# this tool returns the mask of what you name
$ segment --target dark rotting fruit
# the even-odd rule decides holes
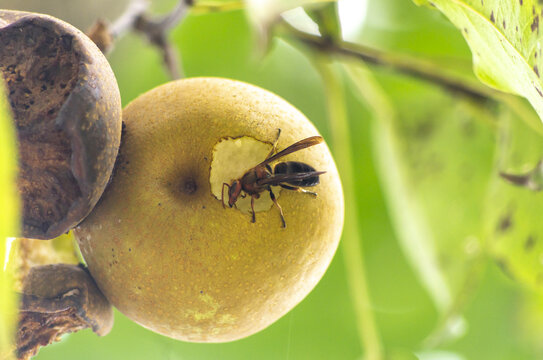
[[[23,292],[20,297],[19,328],[17,334],[17,351],[19,359],[26,359],[36,354],[40,347],[45,346],[60,339],[63,334],[90,328],[98,335],[106,335],[112,328],[114,319],[112,306],[101,292],[88,272],[81,266],[66,264],[48,264],[50,265],[35,266],[31,268],[23,283]]]
[[[23,217],[21,234],[13,235],[42,239],[51,239],[73,228],[90,212],[100,197],[110,177],[119,147],[121,130],[121,107],[119,91],[114,75],[105,57],[87,36],[69,24],[50,16],[24,12],[0,10],[0,70],[4,78],[11,108],[18,134],[19,154],[19,169],[18,186],[22,199]]]

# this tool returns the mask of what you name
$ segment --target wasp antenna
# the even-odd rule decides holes
[[[281,129],[279,127],[278,130],[277,136],[272,146],[272,148],[268,155],[267,155],[265,159],[267,159],[269,158],[276,152],[277,146],[278,141],[281,133]]]

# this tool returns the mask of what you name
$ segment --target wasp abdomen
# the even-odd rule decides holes
[[[274,169],[274,174],[296,174],[316,171],[313,167],[305,163],[301,162],[291,161],[283,162],[277,164]],[[300,180],[290,180],[285,182],[293,186],[308,187],[314,186],[319,184],[319,176],[317,175],[315,176]]]

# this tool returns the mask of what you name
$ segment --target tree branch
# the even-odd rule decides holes
[[[284,21],[280,24],[279,33],[283,38],[303,44],[319,51],[362,60],[367,63],[386,68],[433,83],[442,87],[452,92],[466,96],[480,102],[501,97],[505,94],[490,88],[478,82],[472,82],[446,71],[442,67],[430,62],[402,54],[396,54],[341,40],[330,41],[320,36],[310,34],[299,30]]]
[[[174,27],[183,19],[192,3],[192,0],[180,0],[175,8],[169,13],[161,17],[152,17],[147,14],[149,3],[145,0],[133,0],[122,15],[114,22],[110,25],[99,19],[89,30],[87,34],[97,45],[103,53],[108,53],[112,49],[114,42],[128,32],[133,31],[143,34],[148,40],[153,45],[160,49],[162,53],[163,61],[172,78],[176,79],[181,77],[180,68],[180,61],[174,48],[168,40],[167,35],[170,30]]]

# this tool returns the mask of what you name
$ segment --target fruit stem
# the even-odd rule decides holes
[[[341,245],[345,264],[349,289],[356,316],[356,323],[359,335],[359,339],[364,351],[366,360],[380,360],[384,358],[381,340],[372,309],[366,275],[359,222],[356,202],[352,153],[352,148],[350,140],[350,133],[344,98],[344,90],[337,71],[327,57],[321,57],[316,63],[324,83],[328,112],[328,118],[332,135],[332,146],[334,157],[341,175],[342,184],[345,196],[345,220]]]

